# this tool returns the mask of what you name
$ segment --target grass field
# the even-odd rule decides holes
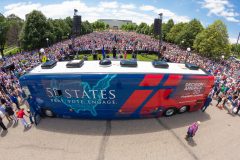
[[[140,61],[152,61],[156,59],[157,59],[157,55],[143,55],[139,54],[138,56],[137,54],[137,60]],[[88,58],[88,60],[93,60],[93,56],[91,55],[86,55],[87,56]],[[127,54],[127,59],[132,59],[132,55],[131,54]],[[83,58],[85,55],[80,55],[79,56],[77,59],[83,59]],[[102,60],[102,54],[98,54],[98,58],[101,58]],[[111,58],[114,56],[112,54],[108,54],[110,57]]]
[[[20,48],[15,46],[11,47],[9,47],[5,49],[4,50],[4,55],[9,55],[11,53],[13,55],[19,52]]]

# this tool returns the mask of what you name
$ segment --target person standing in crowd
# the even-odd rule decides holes
[[[209,95],[206,100],[201,110],[203,111],[201,112],[204,112],[210,104],[212,102],[212,98],[211,95]]]
[[[7,131],[7,129],[3,122],[2,121],[2,117],[0,115],[0,124],[1,128],[5,131]]]
[[[19,122],[18,121],[17,117],[16,117],[12,108],[10,105],[6,104],[5,106],[5,110],[8,115],[9,115],[12,120],[14,120],[15,123]]]
[[[116,48],[114,45],[113,49],[112,53],[113,51],[113,58],[116,58],[116,51],[117,53]]]
[[[239,97],[237,109],[235,113],[235,114],[239,114],[238,113],[240,109],[240,99]]]
[[[105,49],[103,44],[102,51],[102,56],[103,58],[101,59],[105,59]]]
[[[125,46],[124,49],[124,59],[127,59],[127,51]]]
[[[30,113],[30,109],[27,109],[27,113],[29,114],[29,119],[32,125],[34,123],[33,118],[33,116],[31,112]]]
[[[218,107],[218,106],[221,102],[223,98],[224,95],[223,95],[221,91],[218,95],[217,103],[216,107]]]
[[[17,97],[14,92],[12,93],[11,94],[10,99],[11,99],[13,103],[15,103],[16,106],[19,111],[20,109],[20,107]]]
[[[200,121],[196,121],[198,122],[195,122],[188,127],[187,136],[186,134],[186,139],[188,142],[189,139],[194,137],[197,131],[200,124]]]
[[[6,117],[9,122],[11,122],[12,119],[8,114],[5,109],[4,105],[2,104],[1,103],[0,110],[0,111],[2,114],[3,115]]]

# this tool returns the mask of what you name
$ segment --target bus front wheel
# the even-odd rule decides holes
[[[164,116],[169,117],[175,114],[176,110],[176,108],[172,108],[174,107],[170,108],[169,108],[165,110],[164,115]]]

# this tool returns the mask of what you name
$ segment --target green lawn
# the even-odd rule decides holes
[[[4,55],[9,55],[11,52],[12,55],[18,53],[20,49],[19,47],[13,46],[14,47],[9,47],[5,49],[4,50]]]
[[[152,61],[156,59],[157,59],[157,55],[143,55],[139,54],[138,56],[137,54],[137,60],[140,61]],[[93,56],[91,55],[87,55],[88,59],[89,60],[93,60]],[[127,59],[132,59],[132,55],[131,54],[127,54]],[[83,59],[84,55],[79,55],[78,59]],[[101,58],[102,60],[102,54],[98,54],[98,58]],[[112,54],[107,54],[111,57],[113,57]]]

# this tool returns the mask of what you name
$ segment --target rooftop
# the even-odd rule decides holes
[[[99,65],[99,61],[84,61],[83,67],[79,68],[67,68],[66,65],[69,62],[65,61],[67,62],[57,62],[56,66],[51,69],[42,69],[40,65],[35,68],[31,71],[30,70],[29,74],[95,74],[104,73],[131,74],[143,74],[147,73],[158,74],[190,74],[203,75],[207,75],[202,69],[194,70],[189,70],[191,69],[185,67],[185,64],[175,63],[168,63],[169,67],[168,69],[160,68],[154,68],[151,62],[138,61],[137,63],[138,63],[137,67],[123,67],[120,65],[120,61],[112,61],[112,64],[109,66],[103,66]]]

